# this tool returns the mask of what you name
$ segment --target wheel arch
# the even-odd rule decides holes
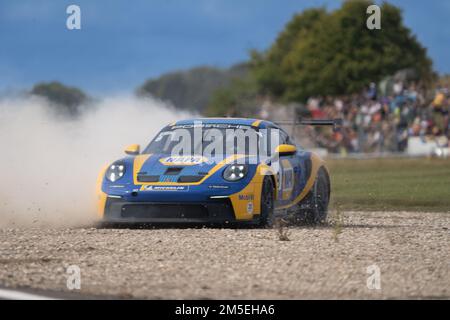
[[[267,175],[269,176],[269,177],[272,181],[273,186],[274,190],[274,200],[277,200],[278,196],[277,191],[276,193],[277,188],[276,179],[274,175],[272,174]]]

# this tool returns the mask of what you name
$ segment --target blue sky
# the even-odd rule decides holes
[[[251,48],[263,50],[271,44],[283,27],[295,13],[312,6],[326,6],[329,10],[340,6],[341,1],[323,0],[136,0],[131,1],[117,0],[0,0],[0,92],[24,89],[39,81],[57,80],[80,87],[89,93],[99,95],[115,92],[130,92],[146,79],[169,71],[187,68],[198,65],[209,65],[225,67],[246,59]],[[418,38],[428,49],[436,70],[442,73],[450,73],[450,0],[393,0],[389,2],[402,7],[406,25],[411,28]],[[72,3],[81,6],[82,29],[70,31],[66,27],[66,7]]]

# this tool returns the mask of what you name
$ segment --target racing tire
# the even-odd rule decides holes
[[[268,227],[272,226],[273,222],[274,212],[274,186],[273,181],[270,176],[265,176],[263,182],[261,192],[261,210],[259,222],[259,226],[264,227]]]
[[[328,175],[325,169],[323,167],[319,169],[315,182],[311,190],[304,200],[300,204],[300,208],[298,218],[298,220],[303,222],[309,225],[317,225],[322,223],[326,220],[328,212],[328,207],[330,196],[330,184]]]

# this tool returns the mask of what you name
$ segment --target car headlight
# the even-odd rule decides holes
[[[223,174],[223,178],[228,181],[237,181],[245,177],[248,171],[248,166],[244,164],[231,164],[224,170]]]
[[[105,175],[108,180],[112,182],[114,182],[120,179],[124,176],[125,172],[125,166],[124,164],[120,162],[115,162],[117,163],[113,163],[107,170]]]

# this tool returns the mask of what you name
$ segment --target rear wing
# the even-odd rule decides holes
[[[284,125],[290,125],[294,127],[297,125],[301,125],[322,126],[333,126],[333,130],[336,131],[340,129],[342,127],[343,121],[343,120],[339,118],[337,119],[307,119],[293,120],[289,120],[273,121],[277,124]]]

